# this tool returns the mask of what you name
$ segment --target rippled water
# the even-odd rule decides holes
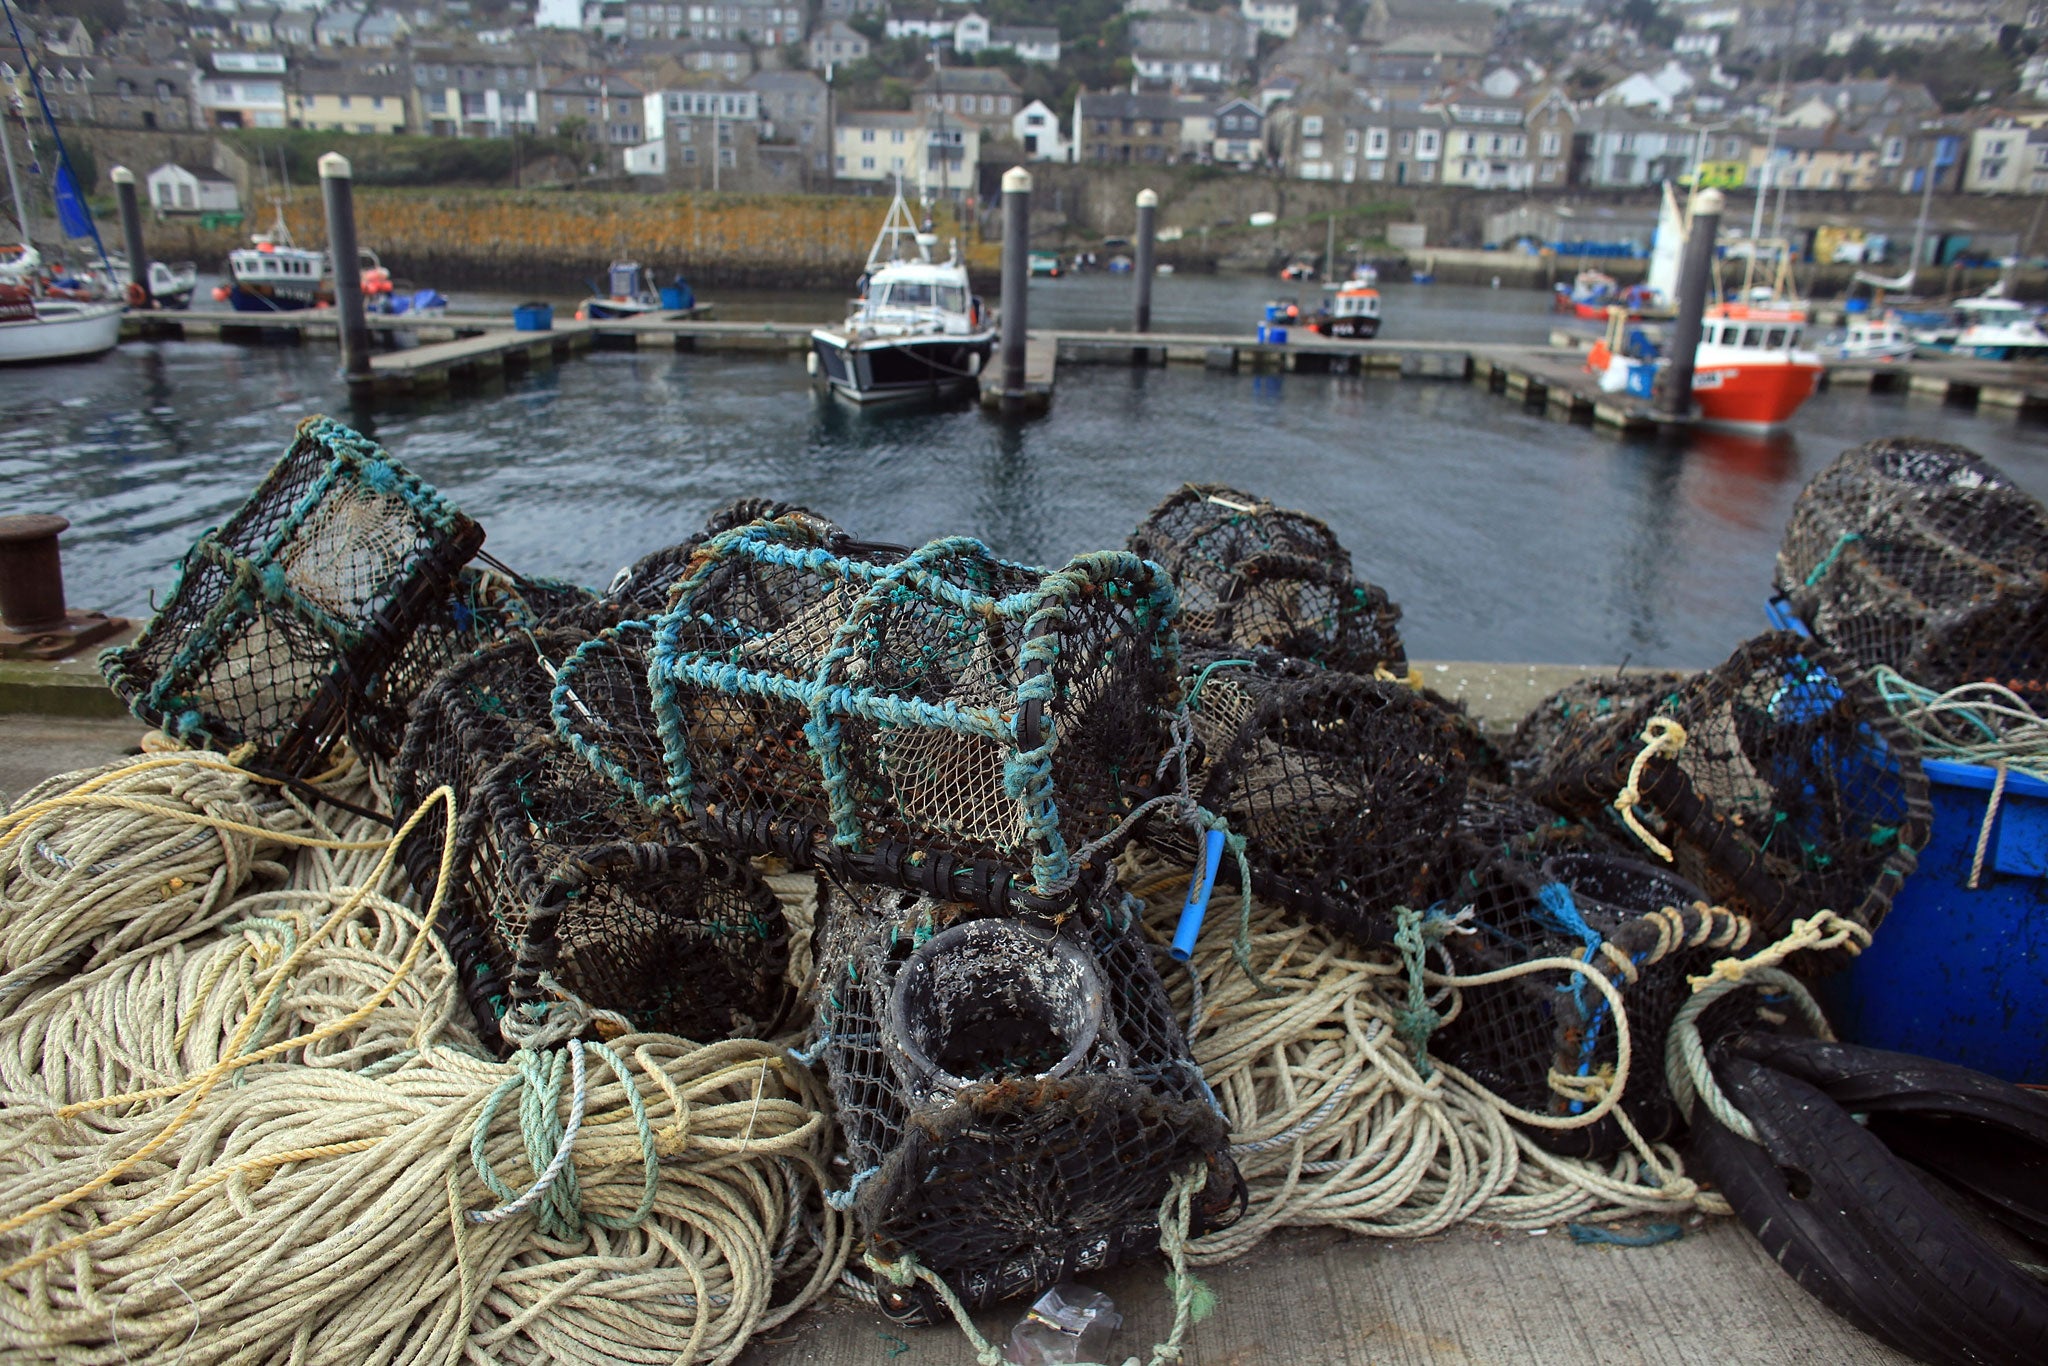
[[[330,349],[131,342],[95,364],[0,371],[0,510],[67,513],[66,580],[73,605],[139,613],[197,531],[224,518],[283,449],[300,417],[322,410],[358,422],[486,526],[492,551],[518,568],[601,584],[625,561],[684,536],[712,506],[739,492],[766,492],[826,510],[863,537],[908,542],[959,531],[981,537],[1003,555],[1045,562],[1120,542],[1144,511],[1183,480],[1227,480],[1329,519],[1366,575],[1386,585],[1405,610],[1404,636],[1419,657],[1708,665],[1757,628],[1780,527],[1802,481],[1845,447],[1883,434],[1918,433],[1960,441],[1988,456],[2035,493],[2048,493],[2048,430],[1916,400],[1839,390],[1811,401],[1791,433],[1770,442],[1700,433],[1678,444],[1634,443],[1545,419],[1472,385],[1425,381],[1064,367],[1050,417],[1012,429],[971,408],[894,415],[858,413],[812,396],[799,357],[599,352],[484,392],[353,417]],[[1544,336],[1551,321],[1540,296],[1439,288],[1392,313],[1420,335]],[[1159,282],[1159,325],[1222,327],[1271,293],[1265,281],[1176,279]],[[1040,323],[1121,322],[1111,281],[1096,277],[1033,290]]]

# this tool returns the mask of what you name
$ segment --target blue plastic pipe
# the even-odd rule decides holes
[[[1185,962],[1191,958],[1209,903],[1225,846],[1225,833],[1220,830],[1205,831],[1203,872],[1200,878],[1191,883],[1188,897],[1178,922],[1171,950],[1172,957],[1177,961]]]

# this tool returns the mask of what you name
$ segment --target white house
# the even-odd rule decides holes
[[[536,28],[548,29],[581,30],[584,25],[584,0],[538,0],[533,22]]]
[[[1653,108],[1660,113],[1670,113],[1678,99],[1692,89],[1696,83],[1694,77],[1674,59],[1655,72],[1640,72],[1633,74],[1602,91],[1593,102],[1597,105],[1637,108]]]
[[[1013,117],[1011,125],[1012,134],[1029,160],[1068,161],[1069,151],[1057,115],[1041,101],[1034,99]]]
[[[1061,46],[1058,27],[1046,26],[995,26],[990,29],[988,44],[991,48],[1008,49],[1023,61],[1051,65],[1056,65],[1060,61]]]
[[[1298,6],[1295,0],[1241,0],[1241,12],[1244,18],[1264,31],[1285,39],[1295,37],[1299,24]]]
[[[976,13],[970,13],[958,19],[953,26],[953,46],[955,51],[964,54],[970,54],[981,51],[990,46],[991,25],[986,18]]]
[[[149,201],[158,214],[221,212],[236,212],[240,209],[237,187],[230,178],[210,168],[188,168],[175,163],[165,163],[147,174],[146,183]]]
[[[287,126],[285,91],[286,60],[282,54],[217,52],[210,57],[210,70],[202,68],[202,76],[195,84],[195,100],[201,124],[210,128],[282,128]]]
[[[898,17],[892,16],[885,21],[885,36],[892,39],[908,37],[919,37],[932,41],[951,39],[954,34],[957,20],[949,18],[912,16]]]

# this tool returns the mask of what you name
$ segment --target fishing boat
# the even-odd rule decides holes
[[[1369,339],[1377,335],[1381,322],[1381,295],[1372,285],[1353,280],[1325,285],[1322,305],[1309,321],[1309,328],[1318,335],[1344,339]]]
[[[1896,315],[1889,313],[1878,319],[1853,319],[1839,337],[1831,337],[1820,349],[1827,359],[1853,362],[1891,363],[1912,358],[1915,353],[1915,344],[1906,326]]]
[[[215,299],[227,302],[236,312],[261,313],[297,311],[334,303],[334,289],[327,252],[296,246],[279,203],[271,229],[253,235],[249,246],[231,251],[228,258],[230,284],[215,289]]]
[[[1416,284],[1423,285],[1433,284],[1435,279],[1434,262],[1434,256],[1426,256],[1422,269],[1411,269],[1411,281]]]
[[[967,271],[955,250],[943,263],[931,259],[937,236],[919,229],[909,214],[899,183],[896,196],[869,256],[863,275],[863,290],[842,327],[814,329],[809,367],[835,394],[858,403],[918,398],[941,399],[973,388],[994,347],[995,333],[991,314],[970,289]]]
[[[599,320],[631,318],[662,311],[666,306],[648,271],[636,262],[620,260],[610,263],[604,288],[597,290],[579,307],[575,315],[578,319]],[[687,294],[688,289],[679,276],[674,287]]]
[[[1803,348],[1804,308],[1725,303],[1708,307],[1695,360],[1693,398],[1702,422],[1743,430],[1768,430],[1786,424],[1815,391],[1823,368],[1819,353]]]
[[[169,263],[151,260],[148,270],[148,298],[154,301],[154,307],[166,309],[189,309],[197,284],[197,268],[194,262]],[[132,272],[127,257],[117,254],[109,254],[109,267],[117,280],[127,280]]]
[[[1912,334],[1921,355],[1941,355],[1954,353],[1977,354],[1974,349],[1965,349],[1964,336],[1972,337],[1969,348],[1997,349],[2003,344],[2025,350],[2029,345],[2032,312],[2026,305],[2008,296],[2003,277],[1981,295],[1953,300],[1945,318],[1934,326],[1916,329]],[[1984,356],[1979,358],[2003,359],[2007,356]],[[2039,333],[2035,325],[2031,333]]]
[[[1555,286],[1554,310],[1568,312],[1583,320],[1605,321],[1609,307],[1619,302],[1619,285],[1613,277],[1597,270],[1588,269],[1578,272],[1569,286],[1561,282]]]
[[[1028,257],[1029,275],[1057,278],[1063,274],[1061,260],[1057,252],[1045,251],[1032,251]]]
[[[1280,280],[1291,282],[1302,282],[1316,278],[1316,268],[1313,263],[1305,261],[1292,261],[1280,270],[1279,275]]]

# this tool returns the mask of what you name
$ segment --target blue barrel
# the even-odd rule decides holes
[[[1270,326],[1263,329],[1264,335],[1262,340],[1275,345],[1285,345],[1288,340],[1288,328],[1281,326]]]
[[[513,311],[514,328],[518,331],[546,331],[552,328],[552,306],[545,302],[533,302],[516,306]]]
[[[1990,830],[1978,888],[1967,886],[1996,775],[1993,768],[1928,759],[1925,763],[1933,812],[1932,836],[1915,872],[1904,884],[1870,946],[1843,972],[1820,983],[1820,996],[1837,1031],[1848,1041],[1955,1062],[2013,1082],[2048,1083],[2048,914],[2048,782],[2009,772]]]
[[[1269,323],[1279,322],[1284,315],[1284,307],[1279,304],[1269,302],[1264,308],[1264,322]]]
[[[1855,315],[1867,313],[1870,307],[1870,300],[1861,297],[1848,299],[1844,304],[1844,310],[1846,314]]]

